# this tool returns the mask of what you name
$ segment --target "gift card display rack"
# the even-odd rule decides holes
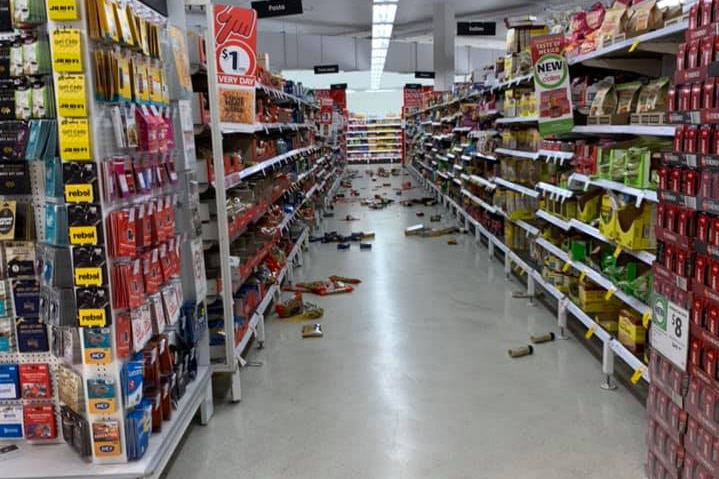
[[[187,2],[187,30],[194,90],[193,110],[198,154],[197,178],[200,185],[202,232],[207,270],[211,358],[214,373],[231,375],[231,401],[241,400],[240,370],[249,363],[245,358],[253,342],[261,348],[265,342],[264,319],[273,301],[279,297],[282,282],[292,276],[292,268],[308,238],[308,227],[317,223],[322,196],[336,183],[335,158],[316,138],[315,117],[319,111],[312,92],[268,72],[266,59],[258,65],[245,68],[233,58],[260,58],[256,51],[257,18],[254,10],[216,4],[208,1]]]
[[[0,380],[3,391],[18,390],[17,397],[0,398],[0,431],[4,454],[2,476],[15,478],[82,477],[134,478],[159,476],[198,409],[205,424],[213,413],[205,298],[202,256],[186,254],[198,240],[185,217],[199,201],[188,158],[193,149],[192,125],[189,104],[177,86],[176,76],[189,68],[184,40],[184,7],[179,5],[180,24],[168,19],[174,9],[160,13],[137,1],[46,1],[11,2],[12,25],[0,25],[12,42],[5,44],[18,69],[10,73],[18,90],[2,99],[15,108],[16,122],[2,121],[23,149],[3,149],[2,176],[21,186],[12,199],[4,197],[0,215],[6,220],[3,251],[11,256],[3,281],[14,294],[4,296],[3,311],[13,316],[6,346],[0,339]],[[41,45],[24,49],[21,40]]]

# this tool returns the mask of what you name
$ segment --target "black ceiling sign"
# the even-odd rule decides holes
[[[166,17],[168,16],[167,0],[139,0],[144,4],[149,7]]]
[[[267,0],[265,1],[253,1],[251,4],[252,9],[256,10],[260,19],[292,15],[298,15],[303,13],[302,0]]]
[[[330,89],[333,90],[346,90],[348,85],[346,84],[348,83],[344,83],[340,84],[331,84]]]
[[[415,78],[418,79],[434,79],[435,77],[435,72],[431,71],[416,71],[415,74]]]
[[[496,36],[496,22],[457,22],[457,35],[462,36]]]
[[[405,89],[412,90],[417,90],[422,89],[422,85],[420,84],[405,84]]]
[[[336,63],[335,65],[320,65],[314,66],[314,73],[317,74],[328,74],[339,73],[339,67]]]

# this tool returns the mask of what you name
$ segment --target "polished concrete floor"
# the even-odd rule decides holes
[[[296,277],[316,280],[332,274],[360,277],[364,282],[350,295],[308,299],[325,307],[323,339],[300,339],[300,324],[268,319],[266,349],[252,352],[250,358],[264,365],[242,371],[243,402],[216,401],[215,415],[209,426],[193,425],[168,472],[170,479],[213,478],[431,479],[488,478],[592,478],[635,479],[643,477],[645,419],[643,406],[622,386],[611,392],[601,390],[601,364],[577,341],[554,342],[537,347],[533,356],[516,360],[508,359],[507,349],[528,343],[528,335],[554,330],[555,318],[542,306],[530,307],[525,299],[512,299],[512,293],[523,289],[516,281],[505,281],[501,264],[489,260],[486,248],[474,246],[471,236],[459,236],[459,246],[448,246],[446,238],[405,238],[404,227],[428,220],[433,208],[393,206],[376,212],[355,204],[338,204],[334,220],[325,220],[327,230],[377,232],[372,251],[337,251],[334,245],[312,244]],[[367,177],[353,182],[363,195],[375,194]],[[349,213],[361,219],[355,222],[338,221]],[[402,198],[425,193],[416,189]],[[391,178],[395,185],[410,178]],[[416,211],[425,211],[425,218],[416,218]]]

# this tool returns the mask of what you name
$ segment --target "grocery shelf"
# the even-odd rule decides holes
[[[212,401],[212,397],[208,393],[210,384],[211,368],[206,366],[198,368],[196,379],[187,385],[184,396],[179,400],[177,409],[173,410],[171,420],[163,422],[161,431],[151,435],[147,450],[141,459],[121,464],[100,464],[88,463],[65,444],[48,444],[32,448],[32,452],[25,450],[18,456],[2,462],[3,477],[10,477],[18,479],[43,479],[47,478],[68,479],[98,478],[109,479],[136,479],[148,477],[157,477],[168,463],[198,409],[204,401]]]
[[[399,145],[401,145],[401,142],[396,141],[393,141],[389,142],[381,142],[367,143],[363,143],[347,144],[347,148],[354,147],[366,147],[368,146],[381,147]]]
[[[471,182],[489,189],[496,189],[497,185],[493,182],[486,179],[480,176],[474,175],[470,175],[467,179]]]
[[[643,380],[648,383],[650,379],[647,366],[630,351],[597,323],[577,305],[571,301],[567,296],[545,281],[540,272],[531,267],[499,239],[487,231],[480,223],[463,211],[459,210],[480,234],[484,236],[493,247],[501,251],[515,264],[532,277],[533,280],[559,302],[559,307],[565,307],[567,311],[587,328],[594,330],[594,336],[603,342],[607,343],[613,352],[635,371],[641,371]],[[559,258],[568,261],[568,255],[558,248],[542,238],[537,238],[535,242]],[[463,189],[462,194],[478,204],[484,203]],[[410,171],[416,176],[421,178],[416,169],[410,167]],[[439,190],[430,183],[425,184],[439,194]],[[532,230],[533,226],[526,224],[528,233]],[[456,205],[453,201],[443,195],[446,200]]]
[[[673,137],[675,132],[675,126],[671,125],[656,126],[646,125],[586,125],[582,126],[574,126],[571,133],[583,134],[600,135],[606,134],[609,135],[637,135]]]
[[[538,122],[538,116],[534,115],[535,116],[520,116],[516,117],[498,118],[496,121],[497,124],[502,124],[525,123],[534,123]]]
[[[681,34],[687,30],[688,26],[688,21],[681,21],[657,30],[649,32],[617,42],[607,47],[600,48],[592,52],[568,58],[568,64],[573,65],[587,61],[615,55],[625,56],[629,53],[630,55],[634,45],[646,44],[658,40],[665,40],[669,37],[678,37],[678,44],[684,38]]]
[[[538,210],[535,212],[535,216],[565,231],[569,231],[571,228],[571,223],[561,219],[543,210]]]
[[[625,185],[623,183],[602,179],[593,179],[588,177],[588,176],[575,173],[569,177],[569,183],[575,182],[587,185],[592,185],[601,188],[637,197],[637,203],[641,203],[641,200],[645,199],[652,202],[658,202],[657,192],[653,190],[640,189]]]
[[[540,229],[532,225],[531,225],[525,221],[519,220],[514,221],[510,220],[511,221],[515,224],[523,229],[531,236],[536,236],[540,233]]]
[[[561,198],[563,201],[570,198],[574,195],[574,191],[564,188],[563,188],[543,182],[539,182],[536,187],[543,191],[551,197],[549,198]]]
[[[614,246],[618,246],[615,241],[612,240],[603,235],[599,230],[576,219],[572,219],[570,222],[570,226],[574,229],[581,231],[595,238]],[[656,255],[648,251],[638,251],[627,249],[622,249],[622,251],[633,256],[646,264],[651,265],[656,261]]]
[[[479,152],[474,152],[473,155],[478,158],[490,161],[498,161],[497,157]]]
[[[474,203],[481,207],[490,213],[495,214],[497,213],[497,208],[494,206],[489,204],[477,197],[471,194],[467,189],[461,190],[461,194],[468,198]]]
[[[314,129],[315,125],[312,123],[271,123],[242,124],[232,123],[220,123],[220,131],[224,134],[241,134],[268,133],[277,129],[279,132],[288,131],[298,131],[301,129]]]
[[[576,270],[586,275],[587,277],[607,291],[612,291],[615,297],[639,313],[644,314],[650,311],[650,307],[638,299],[625,293],[612,282],[600,273],[594,270],[583,263],[578,261],[573,261],[569,258],[568,254],[543,238],[536,239],[536,244],[542,247],[556,257],[568,264]]]
[[[261,90],[267,94],[273,96],[277,98],[294,102],[301,105],[305,105],[313,108],[314,109],[319,109],[319,105],[316,103],[312,103],[304,99],[277,89],[267,86],[257,82],[256,87],[257,90]]]
[[[575,157],[573,152],[567,152],[557,151],[551,150],[541,149],[537,151],[538,157],[542,157],[551,160],[556,160],[561,162],[571,160]]]
[[[539,154],[536,152],[519,150],[503,148],[496,148],[495,153],[514,157],[523,158],[534,160],[538,160]]]
[[[521,185],[512,182],[501,178],[495,178],[494,183],[498,185],[512,190],[533,198],[537,198],[540,194],[537,191]]]
[[[242,180],[288,160],[300,155],[309,154],[319,149],[313,146],[304,148],[296,149],[257,164],[244,169],[237,173],[225,178],[225,188],[228,189],[238,185]]]

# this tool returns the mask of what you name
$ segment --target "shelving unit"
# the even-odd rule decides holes
[[[204,182],[203,205],[203,237],[208,274],[208,305],[211,334],[210,355],[213,373],[231,375],[230,397],[233,402],[241,399],[241,372],[249,346],[255,341],[260,349],[265,342],[264,319],[273,301],[278,298],[282,280],[292,277],[292,266],[307,238],[307,229],[317,222],[316,207],[322,208],[328,184],[337,174],[335,167],[338,156],[322,145],[315,134],[315,119],[318,109],[310,94],[294,95],[258,82],[246,87],[243,94],[262,93],[263,114],[273,118],[256,116],[253,123],[230,121],[222,117],[221,98],[229,88],[221,83],[215,55],[208,54],[206,69],[201,68],[196,71],[203,79],[196,84],[206,84],[209,109],[209,126],[197,128],[198,140],[210,154],[205,160]],[[223,47],[216,45],[212,2],[189,6],[188,25],[206,25],[196,34],[204,36],[207,53]],[[267,270],[262,266],[269,255],[277,256],[279,247],[286,244],[295,245],[285,256],[285,268],[275,272],[276,283],[265,281]],[[269,123],[267,119],[292,118],[293,122]],[[214,188],[215,178],[224,178],[224,188]],[[237,166],[227,157],[240,157],[245,164]],[[221,71],[223,79],[233,72]],[[282,83],[275,75],[273,84]],[[252,83],[245,78],[243,84]]]
[[[539,286],[558,302],[558,325],[565,331],[567,316],[574,317],[587,328],[587,335],[597,337],[603,346],[604,387],[612,388],[613,358],[618,356],[635,372],[634,376],[649,382],[649,374],[644,355],[619,342],[616,331],[603,329],[593,317],[551,283],[543,257],[555,258],[570,274],[587,282],[638,315],[645,327],[652,318],[649,302],[633,296],[598,267],[590,267],[589,262],[572,260],[568,252],[557,246],[564,237],[594,244],[604,252],[614,251],[614,257],[624,263],[636,263],[638,271],[648,274],[657,259],[653,249],[630,248],[622,245],[626,238],[604,235],[596,223],[589,224],[571,216],[563,218],[549,212],[599,196],[611,195],[641,211],[653,207],[658,200],[657,190],[610,180],[574,168],[588,161],[586,152],[576,148],[575,142],[592,142],[604,137],[605,143],[640,137],[666,138],[674,136],[676,128],[672,124],[576,125],[568,133],[540,141],[533,139],[531,132],[539,129],[540,116],[530,114],[520,104],[512,105],[510,114],[505,114],[503,96],[507,90],[520,90],[522,95],[533,94],[534,75],[530,73],[499,81],[486,80],[483,84],[457,86],[452,92],[427,100],[430,104],[409,116],[407,128],[412,132],[408,146],[408,169],[446,206],[489,247],[490,255],[503,254],[507,274],[517,267],[521,276],[526,274],[527,292],[531,302]],[[627,40],[617,40],[610,45],[585,55],[570,57],[568,64],[632,72],[629,63],[648,76],[657,76],[666,71],[655,67],[672,64],[672,46],[682,42],[688,23],[682,18],[662,28]],[[525,136],[514,135],[509,142],[502,132],[528,130]]]
[[[368,119],[358,118],[351,118],[349,122],[346,137],[347,163],[360,163],[373,164],[396,163],[401,162],[403,155],[403,146],[404,139],[401,120],[396,118],[372,118]]]

